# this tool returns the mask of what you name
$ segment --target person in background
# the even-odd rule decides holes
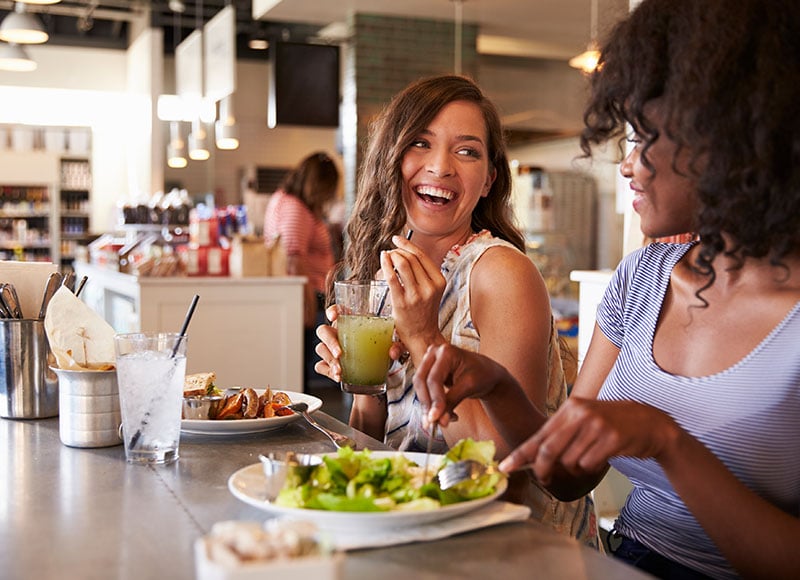
[[[293,169],[289,172],[271,198],[266,208],[263,229],[264,242],[269,246],[279,240],[287,256],[287,274],[307,277],[304,300],[304,344],[306,367],[305,371],[306,383],[313,374],[314,348],[316,341],[314,328],[324,321],[324,309],[326,278],[334,266],[334,260],[330,234],[325,218],[327,207],[335,199],[339,180],[339,171],[334,161],[325,152],[316,152],[307,156]]]
[[[632,148],[620,167],[628,181],[644,235],[654,239],[695,231],[698,239],[685,243],[651,243],[622,259],[598,309],[594,334],[570,399],[548,420],[532,405],[513,373],[486,357],[432,344],[416,372],[415,388],[431,420],[447,425],[452,409],[477,401],[505,421],[497,423],[509,446],[518,446],[499,466],[508,473],[528,465],[542,483],[562,500],[578,497],[592,489],[611,465],[628,477],[634,486],[608,540],[615,555],[662,578],[800,578],[800,162],[800,4],[794,0],[645,0],[616,29],[602,50],[580,140],[587,156],[594,146],[629,132]]]
[[[430,344],[452,343],[487,355],[507,366],[519,380],[528,403],[550,415],[565,400],[566,390],[557,337],[545,284],[538,270],[524,252],[524,238],[512,222],[510,169],[497,110],[474,82],[462,76],[438,76],[413,83],[393,99],[374,124],[359,180],[357,196],[347,227],[348,240],[343,267],[348,278],[373,279],[379,270],[389,285],[397,333],[407,354],[390,371],[385,398],[354,394],[350,424],[400,450],[425,451],[433,436],[432,451],[442,454],[459,439],[494,440],[502,456],[511,451],[499,435],[493,419],[478,402],[463,405],[459,420],[434,434],[423,426],[424,413],[412,389],[414,369]],[[587,497],[568,503],[556,501],[524,473],[511,482],[509,497],[530,506],[536,518],[591,545],[598,545],[593,506]],[[315,367],[319,373],[339,381],[342,373],[338,361],[341,351],[334,326],[321,326],[317,333],[323,341],[316,349],[322,359]],[[335,320],[336,308],[331,307],[328,315]]]

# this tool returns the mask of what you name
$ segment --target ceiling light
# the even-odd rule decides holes
[[[588,74],[594,72],[598,65],[600,53],[597,41],[597,0],[592,0],[591,4],[590,23],[590,41],[586,51],[570,59],[569,65],[579,69]]]
[[[6,43],[0,43],[0,70],[23,72],[34,71],[37,67],[37,63],[30,58],[24,48],[16,44]]]
[[[237,149],[239,145],[238,132],[235,122],[235,118],[232,101],[234,95],[229,95],[220,100],[219,105],[219,120],[216,121],[215,125],[216,145],[218,149],[229,150]]]
[[[46,42],[49,36],[38,19],[25,11],[25,5],[22,3],[16,3],[14,12],[9,13],[0,25],[0,39],[9,43],[26,44],[40,44]]]
[[[188,162],[186,158],[186,144],[182,134],[180,123],[179,121],[170,121],[170,141],[167,147],[167,163],[170,168],[183,168],[187,166]]]
[[[55,4],[60,2],[62,0],[16,0],[19,2],[28,4],[41,5],[50,5]]]
[[[267,39],[261,38],[251,38],[248,42],[248,47],[252,50],[267,50],[269,47],[269,43]]]
[[[596,42],[591,42],[586,51],[576,56],[569,60],[569,64],[571,67],[579,69],[588,74],[592,72],[597,68],[600,56],[600,52]]]
[[[207,143],[207,133],[205,128],[203,122],[198,119],[193,122],[192,131],[189,136],[188,141],[189,155],[190,159],[200,161],[209,159],[210,153]]]

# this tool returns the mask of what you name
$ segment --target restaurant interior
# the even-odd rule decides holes
[[[302,279],[283,276],[259,239],[266,203],[287,171],[310,151],[327,151],[343,175],[337,194],[345,221],[353,204],[361,152],[371,120],[390,97],[415,79],[445,72],[472,76],[498,106],[506,133],[514,178],[514,209],[531,257],[544,275],[562,334],[578,366],[586,349],[596,305],[612,268],[643,240],[618,177],[619,151],[604,151],[591,162],[581,159],[578,141],[587,78],[576,59],[630,9],[629,0],[347,0],[71,0],[0,2],[0,261],[51,262],[62,272],[89,279],[81,298],[118,332],[178,329],[192,294],[203,296],[192,323],[187,373],[214,369],[223,385],[271,385],[312,394],[322,399],[323,425],[350,434],[364,447],[378,444],[346,426],[351,398],[330,381],[304,375],[302,356]],[[55,561],[81,572],[69,577],[193,577],[191,543],[169,543],[179,556],[161,576],[157,564],[167,557],[157,547],[145,547],[147,535],[193,538],[222,519],[251,519],[261,513],[234,500],[209,474],[197,481],[218,486],[207,492],[184,479],[201,469],[227,476],[241,467],[232,457],[256,458],[249,438],[228,438],[230,450],[212,447],[204,458],[202,437],[182,448],[180,472],[121,473],[86,485],[108,511],[122,498],[121,516],[100,546],[113,547],[114,555],[80,543],[84,558],[71,559],[68,548],[57,548]],[[547,547],[557,557],[535,561],[556,578],[639,577],[527,527],[520,536]],[[347,556],[345,577],[374,577],[383,557],[389,578],[407,572],[407,559],[431,558],[431,577],[460,577],[451,562],[437,561],[435,543],[418,550],[385,548]],[[111,455],[87,459],[37,447],[44,457],[60,462],[61,475],[20,467],[18,486],[37,476],[36,490],[42,493],[57,480],[71,489]],[[276,448],[300,447],[310,453],[324,449],[325,435],[293,426],[276,439]],[[612,477],[596,497],[600,517],[612,517],[626,488]],[[6,42],[2,34],[11,19],[23,16],[46,40]],[[465,559],[483,541],[497,548],[518,532],[458,542],[450,547]],[[106,493],[101,485],[116,485],[143,487],[156,503]],[[515,578],[534,556],[511,552],[502,569]],[[61,506],[58,524],[96,526],[103,516],[88,513],[83,524]],[[22,558],[38,578],[55,577],[57,570],[26,555]],[[167,524],[159,533],[152,529],[175,511],[174,500],[190,521]],[[2,549],[10,550],[47,529],[40,526],[28,528]],[[0,502],[0,518],[10,524],[15,516],[8,492]],[[150,549],[155,555],[138,576],[129,559],[144,557]],[[216,234],[198,244],[201,227],[213,221]],[[9,432],[10,440],[25,446],[21,432]],[[142,525],[137,510],[152,515],[151,523]],[[576,556],[568,568],[561,567],[567,553]],[[16,459],[5,454],[7,474]],[[61,501],[76,499],[63,491]]]

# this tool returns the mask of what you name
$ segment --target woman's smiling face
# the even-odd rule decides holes
[[[633,207],[640,217],[642,232],[646,235],[655,238],[693,232],[695,227],[694,218],[698,208],[698,202],[695,179],[689,177],[690,171],[690,151],[686,148],[679,149],[675,142],[668,137],[663,122],[663,116],[655,100],[648,108],[649,118],[659,132],[659,136],[645,152],[644,139],[636,134],[630,139],[634,145],[620,166],[621,175],[630,180],[630,188],[633,193]],[[644,162],[645,155],[651,167]]]
[[[404,154],[401,167],[404,182],[403,199],[409,225],[416,232],[433,235],[438,237],[452,235],[460,238],[466,232],[470,232],[472,213],[480,198],[487,195],[497,173],[490,167],[487,146],[487,130],[481,110],[476,104],[465,101],[454,101],[444,106],[427,128],[418,135]]]

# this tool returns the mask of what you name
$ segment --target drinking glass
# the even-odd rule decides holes
[[[377,395],[386,392],[386,376],[391,363],[389,351],[392,344],[394,329],[394,320],[391,313],[391,304],[387,282],[378,280],[335,282],[335,299],[339,309],[337,324],[339,341],[342,349],[340,360],[342,371],[341,389],[347,393]]]
[[[127,461],[132,463],[147,464],[170,463],[178,459],[183,387],[185,378],[187,338],[176,333],[132,333],[116,335],[115,340],[117,378],[121,410],[124,447]]]

